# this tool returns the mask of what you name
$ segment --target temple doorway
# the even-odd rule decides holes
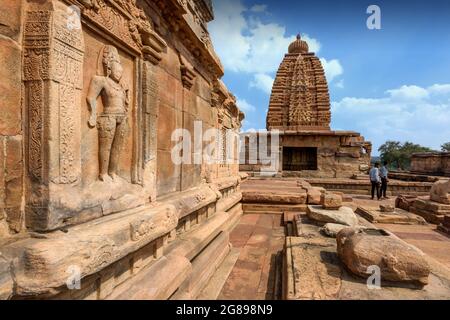
[[[283,147],[283,171],[294,171],[313,170],[317,170],[317,148],[311,147]]]

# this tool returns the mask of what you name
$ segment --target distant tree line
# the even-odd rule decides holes
[[[446,142],[448,143],[444,143],[441,147],[441,151],[446,152],[450,152],[450,142]]]
[[[374,157],[374,161],[388,162],[388,166],[392,169],[399,170],[407,170],[410,168],[411,158],[412,154],[416,153],[429,152],[436,152],[436,150],[416,144],[410,142],[406,142],[402,143],[398,141],[388,141],[379,147],[380,157]],[[441,149],[442,152],[450,152],[450,142],[442,144]]]
[[[409,142],[402,143],[398,141],[388,141],[379,147],[378,151],[380,152],[380,159],[382,162],[387,161],[390,168],[397,170],[408,170],[410,167],[412,154],[417,153],[428,152],[432,152],[436,150]],[[448,145],[450,148],[450,143]]]

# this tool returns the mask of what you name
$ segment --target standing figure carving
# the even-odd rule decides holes
[[[123,69],[117,49],[113,46],[108,45],[103,48],[102,60],[105,76],[94,76],[91,82],[87,98],[88,106],[90,110],[90,117],[88,123],[89,127],[93,128],[97,127],[99,136],[99,179],[102,181],[109,181],[117,177],[121,151],[128,131],[128,121],[127,117],[129,104],[129,91],[121,81],[123,73]],[[104,108],[102,113],[97,116],[97,98],[101,96]]]

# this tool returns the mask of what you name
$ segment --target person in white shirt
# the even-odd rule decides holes
[[[375,166],[371,168],[370,172],[369,173],[371,184],[371,199],[374,200],[375,191],[376,189],[377,195],[377,199],[380,200],[381,198],[380,190],[381,180],[379,168],[379,163],[375,163]]]
[[[381,196],[386,199],[388,199],[387,195],[388,179],[388,168],[387,170],[388,162],[384,160],[383,165],[380,169],[381,185]]]

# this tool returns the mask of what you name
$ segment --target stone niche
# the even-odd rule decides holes
[[[155,132],[157,109],[157,84],[153,71],[167,45],[153,30],[150,21],[143,18],[146,14],[132,2],[101,0],[94,3],[82,0],[83,6],[70,5],[59,1],[28,2],[24,20],[23,77],[25,101],[26,136],[25,151],[27,169],[26,222],[28,228],[35,231],[49,231],[84,222],[103,216],[144,205],[155,198],[156,141]]]

